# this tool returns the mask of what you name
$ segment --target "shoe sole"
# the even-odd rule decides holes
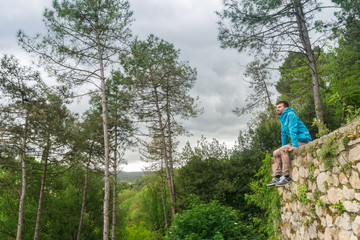
[[[276,184],[277,187],[282,187],[287,184],[291,182],[290,180],[289,182],[287,182],[283,184],[280,185]]]
[[[273,186],[277,184],[278,183],[275,183],[271,184],[267,184],[267,186]]]

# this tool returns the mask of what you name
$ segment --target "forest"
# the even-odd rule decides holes
[[[249,94],[245,103],[232,111],[240,117],[252,115],[246,130],[235,129],[239,132],[237,144],[231,149],[216,139],[200,138],[196,145],[187,144],[179,150],[179,137],[191,134],[182,122],[198,117],[202,111],[197,98],[191,95],[198,73],[190,62],[180,61],[181,51],[171,43],[152,34],[143,39],[132,34],[133,13],[128,0],[54,0],[52,6],[43,10],[43,22],[47,32],[33,36],[19,30],[17,34],[18,44],[35,59],[34,66],[24,66],[13,56],[1,55],[0,78],[0,239],[83,240],[202,239],[241,239],[254,240],[281,239],[279,225],[281,221],[279,196],[276,188],[265,187],[271,179],[272,152],[281,146],[280,122],[275,111],[274,99],[286,100],[309,129],[312,139],[321,137],[360,116],[360,0],[332,0],[326,3],[315,0],[222,0],[223,9],[217,12],[219,46],[250,54],[254,60],[247,64],[244,76],[249,82]],[[125,152],[129,148],[138,150],[143,158],[151,167],[132,182],[122,181],[119,175]],[[81,114],[72,112],[69,107],[78,97],[76,90],[80,88],[88,89],[89,107]],[[334,9],[335,22],[318,19],[321,11],[330,7]],[[56,79],[56,84],[48,84],[39,71],[39,67]],[[273,71],[279,72],[277,80],[270,77]]]

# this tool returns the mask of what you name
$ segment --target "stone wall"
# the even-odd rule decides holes
[[[360,118],[329,134],[303,146],[298,148],[291,156],[292,173],[291,174],[293,181],[284,187],[278,189],[281,199],[281,217],[282,219],[281,230],[284,239],[297,239],[301,240],[314,239],[329,239],[360,240],[360,128]]]

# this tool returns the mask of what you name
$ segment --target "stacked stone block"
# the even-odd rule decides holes
[[[295,152],[291,154],[291,160],[292,169],[291,176],[293,181],[284,187],[278,189],[281,199],[281,214],[282,218],[281,231],[284,239],[298,240],[316,239],[337,240],[360,240],[360,128],[360,118],[351,123],[335,131],[312,142],[298,148]]]

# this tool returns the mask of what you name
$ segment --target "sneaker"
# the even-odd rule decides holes
[[[271,182],[268,183],[267,186],[272,186],[277,184],[280,180],[280,178],[278,177],[274,177]]]
[[[276,186],[281,187],[288,183],[292,181],[293,180],[289,177],[283,176],[279,179],[281,180],[276,184]]]

